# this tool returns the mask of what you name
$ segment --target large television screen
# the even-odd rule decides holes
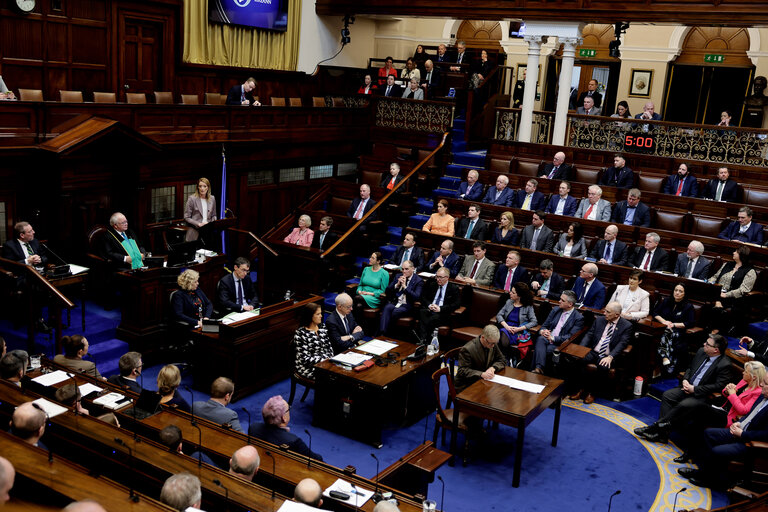
[[[287,28],[288,11],[287,0],[208,0],[209,20],[213,22],[245,26],[285,32]]]

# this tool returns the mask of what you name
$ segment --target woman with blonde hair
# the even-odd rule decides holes
[[[187,269],[178,276],[177,280],[180,290],[173,293],[171,302],[174,319],[179,322],[187,325],[191,328],[202,327],[202,319],[208,319],[212,314],[212,304],[203,291],[199,287],[199,272],[190,269]]]
[[[198,240],[199,236],[199,229],[212,221],[217,220],[217,214],[216,201],[214,197],[211,193],[211,186],[210,182],[207,178],[203,177],[198,180],[196,190],[187,200],[184,216],[185,221],[192,227],[187,232],[186,241]]]
[[[173,407],[186,412],[190,412],[190,407],[183,397],[175,393],[181,382],[181,375],[177,366],[170,364],[164,366],[159,372],[157,378],[158,392],[161,396],[160,404],[164,404],[168,406]]]
[[[298,227],[293,229],[293,230],[289,235],[284,238],[284,242],[305,247],[310,247],[314,237],[314,232],[310,228],[312,221],[308,215],[304,214],[298,218]]]
[[[517,246],[519,242],[520,233],[514,226],[514,218],[513,213],[509,211],[506,211],[501,214],[499,225],[494,231],[492,235],[491,242],[500,244]]]

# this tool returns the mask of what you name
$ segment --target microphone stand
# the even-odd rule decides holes
[[[441,512],[444,512],[444,501],[445,483],[443,479],[439,474],[437,477],[441,483],[442,484],[441,497],[441,503],[440,508]]]
[[[246,431],[247,437],[247,444],[250,445],[251,443],[250,427],[251,421],[251,416],[249,412],[245,407],[241,407],[241,410],[247,415],[248,419],[248,430]]]
[[[67,262],[56,253],[50,249],[47,245],[42,242],[39,242],[41,247],[42,247],[48,252],[57,258],[63,265],[67,265]]]
[[[202,463],[202,451],[201,447],[202,443],[202,432],[200,428],[195,419],[194,412],[194,395],[192,391],[188,385],[183,385],[183,388],[190,393],[191,399],[190,405],[191,415],[191,426],[195,427],[198,431],[198,467],[201,467]]]
[[[73,411],[75,416],[79,416],[78,403],[78,396],[79,392],[77,384],[77,381],[74,374],[67,373],[68,377],[72,380],[74,387],[74,393],[75,391],[74,398],[74,404]]]
[[[311,433],[307,430],[309,429],[304,429],[305,435],[306,433],[309,438],[309,443],[308,450],[309,452],[307,456],[307,468],[310,468],[311,462],[311,455],[312,451],[311,450],[312,442],[312,438]]]
[[[620,494],[622,490],[618,490],[612,494],[609,499],[609,501],[608,512],[610,512],[611,508],[612,502],[613,497]]]
[[[375,490],[373,495],[371,499],[375,504],[382,500],[382,496],[379,490],[379,460],[377,456],[373,453],[371,453],[370,456],[376,460],[376,471],[375,486]]]
[[[426,415],[425,420],[424,436],[423,443],[426,443],[427,439],[427,435],[429,422],[429,418],[431,414],[431,410],[430,413]]]
[[[687,490],[687,489],[688,488],[684,487],[675,493],[672,512],[675,512],[676,508],[676,504],[678,497],[679,494]]]
[[[228,488],[223,485],[219,479],[214,479],[212,482],[216,485],[221,488],[225,491],[225,509],[227,512],[230,510],[229,503],[229,499],[228,495],[229,493]]]
[[[272,495],[271,497],[274,502],[275,496],[275,487],[276,487],[274,482],[275,476],[275,458],[273,454],[270,451],[266,450],[264,454],[270,457],[271,457],[273,463],[272,472],[273,483],[272,488]]]
[[[134,461],[133,451],[120,437],[115,437],[114,440],[117,444],[122,446],[126,448],[129,452],[131,477],[129,480],[130,481],[129,488],[129,498],[135,503],[139,503],[139,497],[134,491],[134,478],[135,480]]]

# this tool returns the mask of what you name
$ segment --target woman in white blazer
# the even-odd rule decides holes
[[[198,180],[196,192],[190,196],[187,201],[184,216],[185,220],[192,228],[187,231],[186,240],[189,241],[197,240],[199,236],[198,229],[210,222],[217,220],[217,213],[215,197],[211,193],[211,187],[210,182],[207,178],[203,177]]]
[[[650,311],[649,291],[648,292],[639,287],[642,282],[643,274],[642,270],[636,269],[631,272],[628,281],[629,285],[619,285],[609,301],[610,302],[616,301],[622,305],[622,311],[621,316],[626,319],[636,321],[648,316]]]

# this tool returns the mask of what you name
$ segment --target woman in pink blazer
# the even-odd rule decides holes
[[[184,216],[185,221],[193,228],[187,231],[186,240],[189,241],[197,240],[199,237],[198,229],[210,222],[217,220],[217,211],[215,198],[211,194],[211,187],[210,182],[207,178],[203,177],[198,180],[196,192],[190,196],[187,201]]]
[[[289,235],[284,238],[284,242],[301,246],[310,247],[315,233],[310,229],[311,223],[311,218],[307,215],[300,215],[298,222],[298,227],[293,229],[293,230]]]
[[[723,394],[731,404],[730,410],[728,410],[726,427],[730,427],[738,418],[747,414],[751,409],[755,401],[760,397],[762,389],[760,384],[765,375],[766,370],[763,364],[757,361],[750,361],[744,364],[743,379],[737,384],[729,383],[723,390]]]

